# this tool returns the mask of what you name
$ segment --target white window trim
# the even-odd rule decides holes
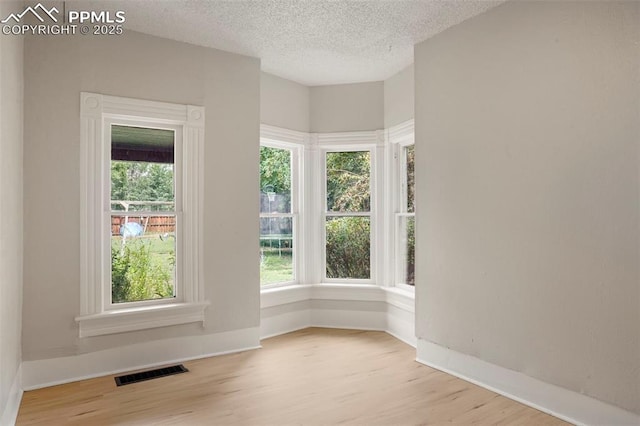
[[[379,194],[379,186],[383,181],[383,168],[379,159],[384,157],[384,131],[361,131],[359,132],[322,133],[316,134],[318,158],[316,162],[319,192],[314,190],[313,194],[320,194],[317,200],[317,206],[319,214],[318,228],[319,234],[318,242],[321,251],[320,282],[328,284],[344,284],[349,285],[376,284],[378,279],[382,275],[381,270],[384,266],[384,261],[378,257],[383,251],[378,249],[378,241],[382,241],[381,228],[381,213],[383,209],[383,201]],[[360,216],[369,217],[371,233],[370,238],[370,279],[352,279],[346,278],[334,279],[326,277],[326,216],[340,216],[340,214],[327,215],[326,206],[326,154],[332,152],[348,152],[352,151],[367,151],[371,152],[370,189],[371,198],[370,205],[370,211],[362,214],[355,213],[345,214],[345,216]]]
[[[183,217],[182,190],[175,193],[174,211],[168,213],[176,217],[176,273],[175,298],[169,298],[121,303],[109,302],[111,295],[111,285],[102,285],[104,311],[115,311],[130,310],[131,308],[155,305],[172,304],[184,302],[183,288],[184,276],[183,272],[184,268],[182,251],[184,234]],[[181,125],[174,125],[147,120],[115,118],[105,114],[103,118],[103,141],[111,140],[112,125],[148,128],[154,128],[174,131],[174,149],[175,153],[174,174],[174,182],[175,188],[182,188],[183,170],[183,146],[182,142],[183,134]],[[105,187],[105,194],[108,198],[104,202],[109,204],[108,208],[110,212],[105,218],[110,223],[110,217],[114,215],[126,216],[125,212],[114,212],[111,207],[110,191]],[[111,156],[109,150],[109,144],[105,143],[104,147],[103,164],[104,170],[110,170],[111,164]],[[110,282],[111,277],[109,268],[103,268],[102,284]],[[104,239],[105,250],[110,250],[110,239]],[[164,215],[165,212],[148,212],[141,215]],[[137,216],[137,213],[131,213],[130,216]],[[106,257],[109,262],[110,258]]]
[[[298,185],[299,207],[297,266],[298,270],[296,282],[261,287],[262,295],[277,305],[289,299],[289,289],[297,295],[295,299],[306,300],[310,297],[306,289],[310,286],[331,286],[345,290],[352,289],[356,294],[372,285],[414,299],[414,287],[396,282],[398,249],[395,237],[396,210],[401,206],[397,188],[401,173],[395,155],[400,147],[414,144],[414,119],[385,130],[356,132],[324,133],[305,133],[261,124],[261,139],[279,143],[300,149]],[[324,163],[323,159],[325,151],[360,150],[372,150],[372,184],[371,241],[372,271],[371,280],[325,279],[325,264],[324,212],[325,206]],[[279,294],[285,298],[280,302]],[[322,261],[304,260],[317,259]]]
[[[79,325],[80,338],[195,322],[204,322],[204,310],[209,303],[205,300],[202,260],[203,200],[204,166],[203,161],[205,116],[203,107],[165,103],[110,96],[83,92],[81,96],[81,115],[80,216],[81,220],[80,263],[80,315],[75,318]],[[106,217],[110,215],[110,190],[109,169],[105,160],[110,143],[106,140],[104,126],[107,119],[116,119],[182,127],[182,173],[181,177],[182,201],[182,281],[179,298],[171,303],[165,301],[128,305],[112,309],[105,300],[106,296],[105,286],[111,287],[111,283],[105,280],[104,267],[110,263],[105,240],[107,236]]]
[[[260,146],[283,149],[291,151],[291,197],[291,213],[272,215],[260,213],[259,217],[293,217],[293,254],[294,279],[290,281],[261,285],[261,290],[296,285],[301,282],[301,278],[304,274],[304,246],[303,242],[304,220],[302,213],[303,197],[303,168],[304,146],[309,137],[304,133],[288,130],[266,125],[261,125],[260,136]]]
[[[403,163],[403,149],[408,146],[415,144],[415,131],[414,120],[409,120],[396,126],[389,128],[387,132],[387,138],[390,148],[389,163],[389,175],[387,192],[394,195],[389,197],[388,202],[389,219],[388,223],[389,227],[388,238],[393,243],[387,245],[393,248],[391,267],[392,265],[390,286],[403,290],[411,292],[415,292],[415,287],[401,282],[402,270],[404,266],[401,256],[400,239],[397,234],[398,224],[401,217],[415,217],[415,213],[407,213],[406,208],[403,204],[405,197],[403,183],[404,179],[405,167]]]

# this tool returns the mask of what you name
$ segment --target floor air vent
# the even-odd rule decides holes
[[[121,386],[166,376],[188,372],[189,370],[181,364],[177,365],[151,370],[115,377],[116,386]]]

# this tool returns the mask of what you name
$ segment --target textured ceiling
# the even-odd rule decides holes
[[[416,1],[394,0],[305,0],[218,1],[189,0],[152,1],[119,0],[108,2],[108,9],[120,8],[126,12],[125,28],[171,39],[261,58],[264,71],[310,86],[382,80],[388,78],[413,62],[413,45],[503,2],[470,0],[428,0]]]

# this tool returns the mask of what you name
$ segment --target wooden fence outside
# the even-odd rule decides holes
[[[155,234],[174,233],[176,225],[175,220],[175,216],[129,216],[128,219],[129,224],[134,222],[140,224],[144,230],[144,234]],[[111,231],[112,235],[121,235],[120,230],[122,226],[127,218],[122,216],[112,216],[111,221]]]

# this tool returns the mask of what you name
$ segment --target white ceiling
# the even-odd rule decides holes
[[[234,1],[174,0],[149,1],[119,0],[108,2],[108,9],[120,8],[126,12],[125,28],[157,36],[261,58],[263,71],[310,86],[384,80],[413,62],[413,45],[469,18],[489,9],[505,1],[467,0],[350,0],[238,0]]]

